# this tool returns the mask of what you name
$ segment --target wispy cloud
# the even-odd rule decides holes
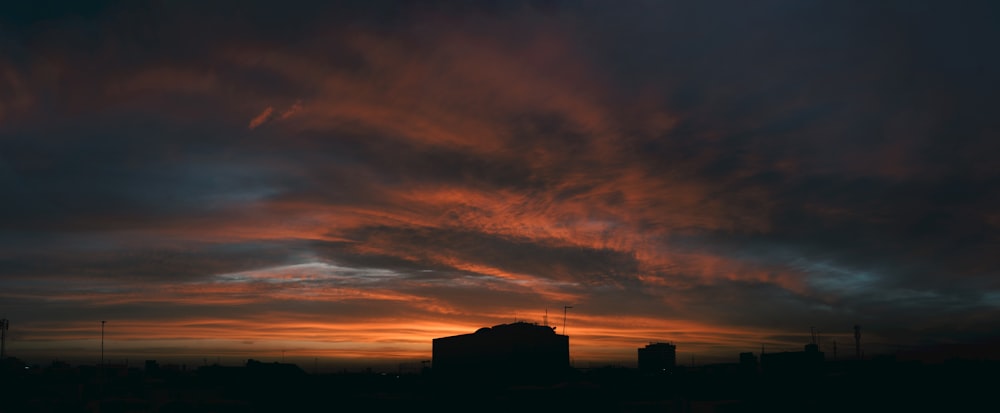
[[[273,108],[269,106],[251,120],[249,124],[249,129],[254,129],[260,126],[266,122],[271,120],[274,112]]]

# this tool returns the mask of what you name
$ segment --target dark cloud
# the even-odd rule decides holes
[[[6,289],[4,295],[8,300],[27,299],[20,304],[8,303],[7,309],[23,311],[42,301],[40,314],[47,314],[59,303],[70,303],[80,308],[110,304],[118,300],[154,302],[159,300],[140,298],[150,294],[178,295],[178,299],[186,292],[173,290],[194,284],[215,283],[218,276],[268,268],[276,268],[302,262],[313,255],[303,242],[260,241],[237,243],[212,243],[183,240],[157,239],[142,235],[110,232],[98,234],[91,233],[31,234],[12,234],[1,240],[6,253],[0,254],[0,273],[4,274]],[[191,295],[189,305],[196,305],[198,288],[190,288],[187,293]],[[120,314],[139,314],[132,310]]]

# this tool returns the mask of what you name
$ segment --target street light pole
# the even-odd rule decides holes
[[[103,367],[104,363],[104,333],[106,320],[102,320],[101,323],[102,327],[101,328],[101,364]]]

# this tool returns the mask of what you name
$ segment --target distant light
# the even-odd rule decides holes
[[[31,368],[29,366],[25,366],[24,368],[25,370],[29,370]]]

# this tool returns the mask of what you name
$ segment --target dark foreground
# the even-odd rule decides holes
[[[1000,363],[985,361],[955,361],[930,365],[896,362],[892,360],[828,363],[820,370],[773,374],[737,365],[717,365],[650,375],[626,368],[575,369],[555,376],[492,377],[489,373],[462,377],[437,377],[429,370],[407,374],[364,373],[308,374],[291,364],[251,363],[243,367],[206,366],[195,369],[163,368],[151,363],[146,368],[74,366],[56,363],[50,366],[25,366],[8,360],[0,376],[1,393],[0,412],[277,412],[407,411],[521,412],[534,411],[667,412],[746,412],[941,411],[998,411],[993,375]]]

